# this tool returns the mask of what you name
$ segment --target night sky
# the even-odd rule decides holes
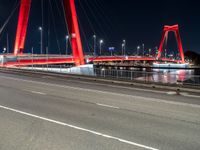
[[[200,53],[200,44],[199,40],[200,32],[200,14],[198,1],[186,0],[171,0],[165,1],[149,0],[151,1],[143,0],[136,1],[134,0],[76,0],[77,8],[79,19],[83,44],[85,52],[90,52],[93,46],[93,34],[96,34],[98,39],[103,39],[105,43],[103,48],[105,52],[110,46],[115,46],[117,51],[121,51],[121,44],[123,39],[126,39],[127,43],[127,50],[130,53],[135,53],[138,45],[145,44],[145,49],[155,49],[159,44],[161,38],[162,30],[164,25],[170,25],[179,24],[183,45],[185,51],[191,50]],[[47,45],[50,53],[65,53],[65,37],[67,33],[60,0],[44,0],[44,17],[45,15],[44,24],[44,50]],[[41,4],[40,0],[32,0],[32,4],[26,44],[26,52],[31,52],[31,47],[34,47],[35,52],[39,52],[40,46],[40,33],[37,28],[41,25]],[[14,44],[14,38],[16,30],[18,14],[18,10],[11,19],[8,25],[0,36],[0,52],[6,44],[6,35],[9,34],[10,47],[12,48]],[[19,0],[0,0],[0,25],[1,27],[8,17],[10,13],[14,8]],[[177,50],[176,41],[172,33],[170,34],[166,48],[170,51]]]

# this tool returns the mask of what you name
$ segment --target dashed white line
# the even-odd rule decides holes
[[[48,95],[45,93],[36,91],[26,90],[22,90],[28,92],[35,94],[44,95]]]
[[[130,141],[120,138],[113,136],[112,136],[98,132],[91,130],[76,126],[62,122],[58,121],[43,117],[29,113],[18,110],[4,106],[0,105],[0,108],[11,111],[17,113],[31,117],[46,121],[60,125],[69,127],[74,129],[79,130],[90,133],[96,135],[106,138],[107,138],[121,142],[127,144],[142,148],[150,150],[159,150],[159,149],[148,146],[141,144]]]
[[[177,95],[177,92],[173,91],[170,91],[166,93],[169,95]]]
[[[187,97],[200,98],[200,96],[196,95],[191,95],[187,93],[180,93],[180,95]]]
[[[144,91],[148,92],[159,93],[164,94],[167,92],[161,91],[152,90],[148,89],[144,89],[133,87],[127,87],[116,85],[108,85],[110,84],[106,85],[108,87],[121,88],[131,90],[143,91],[144,93]],[[92,85],[99,85],[106,86],[104,85],[106,84],[96,83],[92,83],[83,81],[79,81],[69,80],[68,81],[80,83],[84,83]]]
[[[119,107],[108,105],[104,104],[96,103],[96,105],[105,107],[117,109],[121,109]]]
[[[46,95],[48,94],[40,92],[34,91],[30,91],[31,93],[36,94],[42,95]]]

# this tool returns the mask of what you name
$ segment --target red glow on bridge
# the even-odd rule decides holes
[[[181,39],[179,31],[179,26],[177,25],[173,25],[175,26],[164,26],[163,34],[162,37],[158,53],[157,59],[160,59],[161,58],[161,54],[163,50],[163,45],[165,41],[165,40],[168,36],[169,31],[170,32],[174,32],[175,36],[176,37],[178,46],[181,59],[182,63],[185,63],[184,53]]]
[[[85,59],[86,59],[91,62],[91,61],[95,62],[122,61],[156,61],[160,60],[170,62],[185,63],[183,49],[178,25],[170,26],[165,26],[164,28],[162,37],[157,57],[153,58],[154,57],[136,57],[132,56],[128,57],[120,56],[112,56],[106,57],[102,56],[98,57],[94,57],[84,58],[83,50],[82,45],[78,22],[76,9],[74,0],[63,0],[64,7],[65,19],[67,23],[69,34],[69,38],[72,48],[73,56],[69,58],[56,58],[42,59],[38,57],[38,58],[33,60],[29,59],[25,59],[15,62],[7,62],[6,65],[21,65],[42,64],[54,64],[73,63],[77,66],[86,64],[85,63]],[[26,36],[29,17],[31,4],[31,0],[21,0],[21,2],[18,23],[16,37],[14,51],[14,55],[18,56],[23,53]],[[168,35],[169,32],[174,32],[176,37],[179,49],[181,60],[182,61],[163,58],[161,58],[161,54],[163,50],[163,45],[165,40]]]

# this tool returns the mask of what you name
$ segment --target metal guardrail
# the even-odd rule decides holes
[[[80,75],[84,75],[97,77],[114,79],[132,81],[136,81],[148,83],[152,83],[171,84],[192,85],[193,86],[200,86],[200,75],[196,75],[188,74],[183,72],[179,73],[171,72],[149,72],[133,70],[118,70],[94,68],[80,68],[79,72],[77,74]],[[47,65],[49,66],[43,66],[45,67],[40,66],[39,69],[34,66],[30,67],[29,66],[29,70],[37,70],[51,72],[63,73],[68,74],[76,74],[74,70],[66,67],[67,66],[61,65],[55,65],[57,66],[51,65]],[[16,68],[19,69],[28,69],[26,68]]]
[[[174,72],[164,72],[154,71],[150,72],[133,70],[121,70],[111,69],[91,68],[88,67],[84,68],[80,68],[80,69],[77,73],[77,74],[82,75],[92,76],[104,78],[118,79],[123,80],[139,81],[147,83],[152,83],[171,84],[185,84],[197,86],[200,86],[200,75],[196,75],[188,74],[186,70],[184,73],[184,70],[178,73]],[[72,74],[76,74],[73,69],[67,68],[63,65],[57,66],[59,65],[54,66],[52,65],[48,65],[48,68],[46,67],[41,68],[40,70],[45,71],[55,72],[62,73]],[[31,68],[34,69],[35,67]]]
[[[126,70],[112,70],[98,69],[94,69],[95,75],[98,76],[106,78],[113,78],[118,79],[131,80],[142,81],[148,83],[158,83],[177,84],[188,84],[198,86],[200,86],[200,75],[196,75],[180,74],[174,73],[156,72],[150,72],[140,71],[136,71],[130,70],[132,71]]]

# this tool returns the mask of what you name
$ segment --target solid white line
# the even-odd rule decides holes
[[[163,103],[176,105],[183,106],[188,106],[198,108],[200,108],[200,105],[186,103],[182,102],[177,102],[164,100],[153,98],[149,98],[151,97],[146,98],[141,96],[136,96],[124,94],[117,93],[105,91],[102,91],[90,89],[86,89],[78,87],[73,87],[64,85],[54,84],[42,82],[30,80],[26,80],[18,78],[2,76],[0,76],[1,78],[10,79],[17,81],[21,81],[29,83],[41,84],[42,85],[51,86],[69,89],[79,90],[88,92],[92,92],[105,94],[109,94],[117,96],[122,96],[130,98],[142,99],[145,100],[159,103]]]
[[[126,140],[116,137],[108,135],[102,133],[87,129],[76,126],[62,122],[54,120],[39,116],[25,112],[11,108],[4,106],[0,105],[0,108],[14,112],[25,115],[31,117],[46,121],[60,125],[69,127],[75,129],[87,132],[95,135],[102,136],[102,137],[111,139],[119,141],[123,143],[124,143],[135,146],[146,149],[153,150],[160,150],[152,147],[151,147],[141,144],[140,144]]]
[[[96,105],[106,107],[110,108],[119,109],[119,107],[108,105],[104,104],[96,103]]]

